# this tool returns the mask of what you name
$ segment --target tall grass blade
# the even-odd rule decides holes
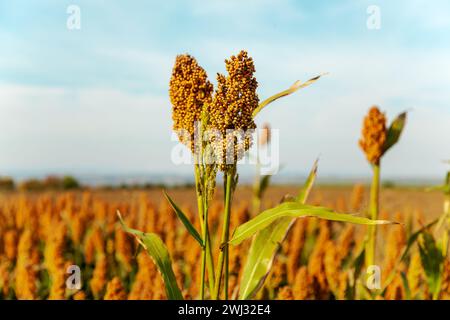
[[[189,233],[200,245],[202,247],[204,247],[204,244],[202,238],[198,232],[183,212],[165,191],[163,191],[164,195],[170,204],[177,216],[186,228]]]
[[[407,113],[408,112],[403,112],[396,117],[391,124],[388,130],[386,140],[383,147],[383,154],[385,154],[391,147],[397,143],[403,130],[406,123]]]
[[[239,293],[239,299],[249,299],[257,292],[264,282],[270,270],[281,243],[285,238],[289,230],[296,218],[286,217],[279,219],[268,227],[257,233],[252,242],[243,272]],[[316,160],[310,173],[303,187],[300,191],[297,200],[301,203],[305,202],[313,186],[317,173],[318,160]]]
[[[394,279],[400,265],[408,256],[410,250],[421,234],[430,228],[438,222],[438,219],[435,219],[415,232],[411,234],[407,241],[406,245],[401,255],[396,262],[391,272],[388,276],[383,284],[382,295],[383,295],[388,286]]]
[[[421,233],[418,243],[419,251],[422,265],[424,269],[427,280],[429,290],[434,300],[438,298],[441,286],[444,257],[443,257],[441,249],[437,245],[435,240],[431,234],[427,232]]]
[[[274,208],[266,210],[254,218],[238,227],[235,231],[231,240],[230,243],[236,246],[259,231],[267,227],[277,220],[284,217],[298,218],[301,217],[314,217],[334,221],[346,222],[364,225],[371,225],[394,224],[395,222],[384,220],[373,220],[363,217],[335,212],[328,208],[306,205],[296,202],[286,202]]]
[[[278,93],[261,102],[258,106],[253,112],[253,117],[254,117],[265,107],[269,104],[280,98],[291,94],[298,90],[307,86],[308,86],[316,81],[321,77],[326,74],[325,72],[325,74],[321,74],[303,83],[302,82],[298,80],[289,88],[288,89]]]
[[[151,233],[147,233],[127,227],[124,222],[119,212],[118,213],[119,220],[124,230],[129,233],[134,235],[138,241],[148,253],[155,263],[164,280],[166,295],[169,300],[183,300],[182,294],[177,284],[175,276],[172,267],[172,262],[168,250],[158,235]]]

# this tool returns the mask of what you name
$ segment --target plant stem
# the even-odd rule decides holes
[[[204,296],[205,286],[204,282],[206,270],[205,266],[205,262],[207,258],[207,248],[209,248],[208,225],[207,220],[208,222],[208,211],[209,211],[207,203],[207,199],[204,199],[204,210],[203,208],[204,215],[202,231],[203,231],[202,238],[204,242],[204,247],[202,251],[201,268],[202,268],[201,281],[201,300],[204,300],[205,294]]]
[[[206,199],[207,195],[201,189],[201,185],[204,185],[201,180],[200,168],[200,164],[195,164],[195,178],[197,201],[199,219],[201,227],[201,231],[203,235],[204,246],[202,249],[201,274],[200,285],[201,295],[201,299],[204,299],[205,277],[205,264],[208,272],[209,289],[212,294],[215,285],[214,282],[215,277],[214,274],[214,267],[212,254],[209,240],[210,238],[209,233],[207,211],[208,213],[208,209],[206,203]]]
[[[380,176],[380,164],[378,163],[373,165],[373,177],[371,186],[370,197],[370,219],[374,220],[378,219],[379,205]],[[374,265],[375,261],[376,249],[376,226],[368,226],[369,236],[366,248],[366,267]]]
[[[252,208],[252,213],[255,217],[260,211],[261,205],[260,190],[261,192],[261,183],[260,168],[259,155],[257,158],[256,169],[255,180],[253,186]]]
[[[229,234],[230,215],[231,207],[231,198],[232,188],[234,177],[234,170],[231,170],[226,173],[225,194],[225,201],[224,216],[222,234],[220,246],[220,251],[218,261],[215,284],[213,299],[217,300],[220,297],[221,281],[225,265],[224,285],[225,289],[225,299],[228,299],[228,278],[229,274],[228,263],[228,254],[229,246],[228,248]]]
[[[444,229],[442,237],[442,252],[444,257],[448,257],[448,251],[450,240],[450,195],[446,195],[446,199],[444,201],[444,213],[441,218],[436,229],[437,230],[439,230],[440,226],[439,227],[440,224],[444,225]]]

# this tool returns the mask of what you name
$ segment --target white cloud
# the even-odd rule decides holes
[[[66,29],[59,29],[38,24],[25,32],[0,32],[0,39],[9,44],[0,58],[0,67],[9,77],[0,83],[0,125],[4,133],[0,138],[0,170],[12,168],[129,171],[182,170],[170,164],[170,105],[167,95],[168,80],[175,54],[188,50],[196,56],[211,78],[225,70],[223,59],[245,48],[255,60],[260,99],[284,89],[297,79],[303,80],[327,70],[330,74],[315,84],[274,104],[259,116],[258,122],[270,121],[273,127],[281,129],[281,160],[288,170],[306,172],[317,155],[321,154],[321,173],[342,175],[368,173],[368,167],[357,145],[362,118],[370,105],[378,104],[387,112],[388,118],[405,109],[412,108],[405,134],[398,145],[386,156],[383,174],[412,176],[429,175],[440,176],[445,167],[439,161],[450,156],[450,67],[447,50],[439,45],[422,45],[424,40],[432,41],[438,32],[448,27],[449,20],[444,18],[448,4],[431,5],[421,3],[419,11],[415,6],[380,3],[385,23],[380,33],[361,32],[354,38],[357,22],[364,28],[366,12],[352,3],[308,8],[303,11],[291,1],[267,1],[197,1],[186,6],[170,4],[161,11],[143,12],[144,5],[131,8],[109,5],[104,13],[100,4],[85,9],[95,17],[88,21],[84,33],[67,35]],[[58,45],[43,46],[39,41],[41,35],[48,32]],[[158,25],[170,28],[157,30]]]
[[[9,168],[41,171],[46,169],[82,171],[87,170],[137,172],[145,170],[151,171],[170,168],[170,135],[171,131],[170,106],[168,99],[149,95],[135,95],[113,90],[87,89],[79,90],[0,85],[0,124],[4,133],[0,139],[0,148],[2,152],[0,159],[0,169],[6,170]]]

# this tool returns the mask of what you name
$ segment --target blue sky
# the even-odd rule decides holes
[[[46,1],[0,0],[0,126],[3,130],[0,140],[0,174],[65,172],[80,173],[110,173],[153,172],[190,173],[191,167],[172,165],[170,158],[172,143],[168,83],[175,54],[188,52],[195,56],[214,82],[216,72],[224,72],[224,59],[244,48],[254,58],[261,99],[287,87],[297,79],[305,80],[322,72],[330,73],[313,85],[274,104],[258,117],[258,124],[269,121],[273,128],[280,129],[280,159],[287,171],[305,173],[315,158],[320,154],[322,175],[365,176],[371,172],[357,144],[362,118],[372,104],[379,104],[389,118],[406,109],[411,109],[409,122],[400,143],[385,156],[384,176],[419,177],[441,177],[448,167],[440,161],[450,158],[450,26],[449,1],[362,1],[235,1]],[[72,3],[81,9],[81,30],[68,30],[66,9]],[[381,30],[369,30],[366,25],[368,5],[378,5],[381,11]]]

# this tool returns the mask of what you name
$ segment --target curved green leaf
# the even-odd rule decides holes
[[[373,220],[363,217],[335,212],[328,208],[306,205],[296,202],[286,202],[274,208],[266,210],[251,220],[243,224],[236,229],[230,242],[231,244],[236,245],[263,229],[267,227],[279,218],[288,217],[294,218],[303,217],[315,217],[328,220],[346,222],[365,225],[393,224],[394,223],[386,220]]]
[[[318,164],[319,159],[316,159],[304,185],[304,187],[300,189],[297,199],[298,202],[303,204],[306,203],[308,197],[311,191],[317,176]]]
[[[287,217],[279,219],[266,228],[257,233],[254,238],[251,245],[246,263],[243,270],[243,274],[240,282],[239,299],[250,299],[257,292],[264,282],[270,270],[281,243],[285,238],[292,225],[296,218]],[[316,160],[310,173],[303,187],[300,191],[297,199],[300,203],[304,203],[309,195],[315,180],[317,173],[318,160]]]
[[[424,269],[427,280],[428,286],[434,300],[438,299],[441,286],[444,257],[433,236],[428,232],[423,232],[419,238],[418,244],[421,261],[422,265]]]
[[[411,295],[411,291],[407,277],[405,273],[406,272],[402,272],[400,273],[403,285],[403,286],[405,289],[406,300],[410,300],[412,299]]]
[[[268,187],[270,182],[271,175],[264,175],[260,180],[259,187],[257,191],[257,195],[260,199]]]
[[[383,154],[387,152],[393,145],[397,143],[403,130],[406,123],[407,113],[408,112],[403,112],[397,116],[391,124],[388,130],[386,140],[383,147]]]
[[[251,299],[262,286],[272,266],[273,261],[280,246],[295,219],[288,217],[280,219],[266,228],[260,231],[255,237],[252,242],[244,268],[242,277],[240,282],[239,295],[239,299]]]
[[[435,219],[415,232],[410,235],[408,239],[405,247],[401,255],[397,260],[394,266],[394,267],[390,273],[386,278],[385,282],[383,284],[382,295],[383,295],[388,286],[394,279],[398,270],[399,265],[400,266],[401,262],[405,260],[410,250],[421,234],[434,225],[438,222],[438,219]]]
[[[119,212],[118,213],[119,221],[126,232],[133,234],[148,253],[155,263],[164,281],[167,298],[171,300],[183,300],[182,294],[177,284],[175,276],[172,267],[172,262],[168,250],[158,235],[151,233],[147,233],[127,227],[124,222]]]
[[[194,238],[200,245],[201,247],[205,247],[204,246],[202,238],[198,232],[195,228],[191,223],[187,217],[183,212],[175,203],[165,191],[163,191],[164,195],[170,204],[177,216],[186,228],[187,230]]]
[[[254,111],[253,113],[253,117],[254,117],[265,107],[269,104],[280,98],[288,95],[292,93],[313,83],[318,80],[321,76],[325,75],[326,74],[321,74],[303,83],[302,82],[298,80],[288,89],[278,93],[261,102],[258,106]]]

